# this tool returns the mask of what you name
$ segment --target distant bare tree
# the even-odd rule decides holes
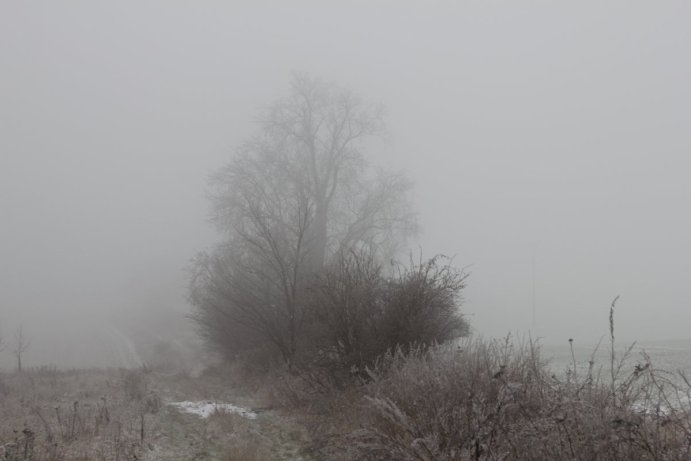
[[[229,239],[211,254],[202,254],[193,263],[191,299],[196,309],[195,318],[210,343],[223,348],[248,336],[249,329],[277,348],[289,365],[296,352],[298,339],[303,324],[305,286],[331,259],[353,248],[375,253],[383,260],[417,227],[407,199],[412,184],[402,176],[372,169],[362,153],[365,141],[383,131],[382,112],[347,90],[300,75],[294,79],[290,95],[271,106],[263,118],[259,134],[244,145],[233,159],[212,178],[213,222]]]
[[[17,361],[17,371],[20,372],[22,371],[22,358],[23,354],[27,351],[31,344],[29,339],[24,336],[23,330],[23,326],[19,326],[14,336],[14,342],[12,352],[15,357]]]
[[[319,270],[330,256],[342,250],[358,247],[378,252],[390,250],[391,244],[399,243],[417,227],[407,199],[412,183],[400,175],[371,168],[363,153],[365,141],[384,132],[384,124],[380,108],[366,103],[351,91],[304,76],[296,76],[293,81],[291,94],[272,105],[262,118],[261,131],[242,146],[235,157],[212,178],[213,223],[222,231],[270,254],[271,259],[287,256],[274,254],[282,249],[277,243],[292,244],[290,258],[295,258],[295,251],[308,262],[311,270]]]

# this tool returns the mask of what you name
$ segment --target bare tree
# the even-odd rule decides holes
[[[204,334],[218,342],[226,341],[219,324],[244,325],[262,335],[279,349],[285,360],[290,363],[297,350],[298,337],[304,321],[304,288],[330,258],[354,248],[389,255],[395,243],[403,241],[417,227],[407,199],[411,184],[399,175],[373,171],[363,155],[364,141],[384,130],[380,109],[365,103],[350,91],[299,75],[294,79],[290,96],[274,104],[263,117],[260,133],[243,145],[235,157],[212,178],[213,222],[229,239],[211,254],[200,255],[193,264],[191,299],[197,310],[195,316]]]
[[[22,371],[22,358],[23,354],[27,351],[31,344],[29,340],[25,336],[23,332],[23,326],[20,325],[15,333],[14,338],[14,342],[12,352],[15,357],[17,361],[17,371],[20,372]]]
[[[244,145],[236,157],[212,179],[214,213],[213,220],[222,231],[261,241],[262,246],[272,249],[274,239],[279,235],[290,240],[294,248],[299,240],[301,257],[307,256],[311,270],[319,270],[327,258],[345,247],[374,246],[383,242],[400,241],[417,227],[406,198],[412,184],[402,176],[381,171],[373,173],[362,152],[367,139],[380,134],[384,126],[380,108],[365,103],[350,91],[303,76],[297,76],[293,82],[291,95],[273,105],[264,117],[260,134]],[[384,248],[368,248],[378,251]]]

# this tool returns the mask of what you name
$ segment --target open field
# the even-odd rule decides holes
[[[616,390],[610,387],[606,345],[594,356],[593,374],[588,370],[593,348],[574,348],[574,354],[557,347],[547,347],[541,352],[507,342],[470,340],[434,351],[390,358],[365,377],[340,388],[317,374],[248,371],[242,364],[211,367],[197,377],[187,373],[166,373],[144,367],[125,369],[59,370],[53,367],[32,368],[21,373],[0,373],[0,458],[4,461],[33,460],[217,460],[221,461],[427,459],[523,459],[520,454],[531,448],[533,459],[550,459],[568,447],[583,455],[573,459],[614,459],[626,453],[649,459],[685,459],[690,451],[683,441],[689,433],[686,385],[680,395],[670,380],[676,370],[684,371],[689,355],[685,344],[644,345],[649,357],[634,348],[618,373]],[[601,446],[601,458],[593,458],[582,448],[596,442]],[[617,349],[617,356],[622,358],[626,349]]]
[[[253,398],[240,395],[228,386],[229,379],[211,375],[194,378],[184,374],[168,375],[143,369],[131,370],[122,369],[61,371],[51,368],[27,370],[20,374],[0,374],[0,459],[7,460],[186,460],[292,460],[308,459],[299,452],[305,434],[293,420],[273,410],[262,410]],[[182,411],[170,403],[179,401],[225,402],[256,410],[257,417],[252,419],[237,413],[214,411],[206,418]]]

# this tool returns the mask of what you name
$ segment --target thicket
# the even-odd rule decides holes
[[[469,327],[459,310],[460,297],[467,275],[452,266],[449,261],[440,256],[424,261],[410,261],[409,265],[390,268],[387,274],[370,254],[351,252],[334,260],[316,280],[310,291],[308,314],[311,328],[307,329],[307,345],[308,363],[337,375],[346,371],[363,376],[366,368],[372,366],[379,357],[392,350],[408,351],[412,348],[424,348],[468,334]]]
[[[294,372],[310,370],[321,373],[323,379],[343,381],[355,376],[363,376],[366,367],[371,367],[380,356],[393,349],[425,348],[468,334],[469,326],[460,311],[461,291],[468,275],[451,265],[449,260],[440,256],[384,269],[370,253],[350,252],[334,259],[304,287],[302,323],[292,362]],[[236,277],[231,276],[225,271],[216,271],[225,275],[222,279],[204,287],[203,295],[216,297],[214,301],[206,298],[206,306],[219,304],[223,309],[205,310],[198,317],[198,323],[209,342],[232,359],[265,358],[265,369],[280,364],[277,356],[280,350],[251,328],[251,324],[237,321],[242,314],[243,303],[269,302],[257,298],[265,295],[246,282],[247,274]]]

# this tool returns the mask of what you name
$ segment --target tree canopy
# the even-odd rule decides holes
[[[364,155],[364,148],[368,139],[381,134],[384,129],[381,109],[365,102],[351,91],[304,76],[296,76],[292,83],[290,96],[275,102],[261,118],[259,133],[244,144],[233,159],[212,178],[213,221],[221,231],[229,233],[231,238],[252,246],[266,256],[268,249],[273,260],[280,256],[294,263],[307,264],[311,270],[318,270],[330,256],[345,249],[366,247],[370,250],[391,251],[390,242],[398,242],[415,230],[416,224],[407,199],[412,184],[403,176],[372,167]]]

